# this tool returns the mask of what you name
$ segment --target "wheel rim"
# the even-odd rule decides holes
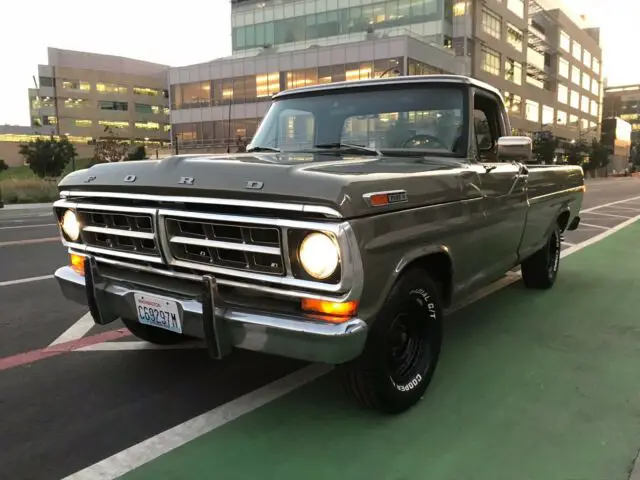
[[[389,328],[387,357],[390,377],[395,384],[400,385],[410,382],[418,373],[423,374],[431,365],[432,347],[430,341],[430,331],[428,314],[420,303],[422,299],[412,298],[406,302],[404,308],[394,319]]]
[[[554,233],[551,238],[549,244],[549,259],[547,268],[549,277],[552,278],[556,273],[558,268],[560,249],[561,251],[561,244],[558,234]]]

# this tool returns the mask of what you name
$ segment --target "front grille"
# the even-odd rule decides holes
[[[112,250],[116,256],[120,253],[129,253],[160,258],[160,252],[157,240],[153,216],[147,213],[112,211],[105,211],[97,207],[93,209],[79,209],[77,213],[82,229],[81,237],[84,244],[90,247]]]
[[[278,228],[241,223],[166,217],[164,221],[171,255],[178,260],[198,264],[276,275],[285,275],[285,269],[282,252],[281,232]]]

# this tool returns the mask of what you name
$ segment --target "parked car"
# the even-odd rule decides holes
[[[519,265],[526,288],[552,288],[559,270],[561,234],[578,227],[585,180],[580,166],[533,165],[531,138],[513,136],[503,98],[495,88],[465,76],[431,75],[324,84],[283,91],[276,96],[245,153],[218,155],[179,155],[159,160],[104,164],[69,174],[59,184],[61,199],[53,205],[71,261],[54,272],[65,297],[88,305],[95,322],[102,325],[121,319],[136,337],[157,344],[176,344],[191,336],[203,339],[211,356],[218,360],[237,348],[338,365],[348,391],[364,406],[391,413],[403,412],[421,399],[438,365],[442,341],[443,310]]]

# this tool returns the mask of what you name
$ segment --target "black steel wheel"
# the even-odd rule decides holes
[[[524,284],[527,288],[542,289],[550,289],[554,284],[558,275],[561,250],[561,232],[559,226],[556,224],[546,244],[540,249],[520,264]]]
[[[438,362],[442,340],[442,315],[443,309],[439,284],[423,269],[412,269],[401,276],[392,289],[380,313],[372,324],[364,351],[360,357],[342,366],[342,378],[346,389],[362,406],[386,413],[400,413],[410,408],[420,400],[430,383]]]

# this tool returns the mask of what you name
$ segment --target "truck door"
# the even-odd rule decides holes
[[[477,163],[471,167],[477,172],[477,187],[483,198],[484,224],[477,236],[477,250],[479,254],[478,280],[493,280],[515,265],[518,260],[517,254],[525,223],[527,210],[526,173],[521,164],[515,163],[499,162],[497,156],[497,142],[499,137],[511,134],[507,130],[508,124],[502,104],[497,97],[488,92],[476,90],[474,96],[473,128],[475,137]]]

